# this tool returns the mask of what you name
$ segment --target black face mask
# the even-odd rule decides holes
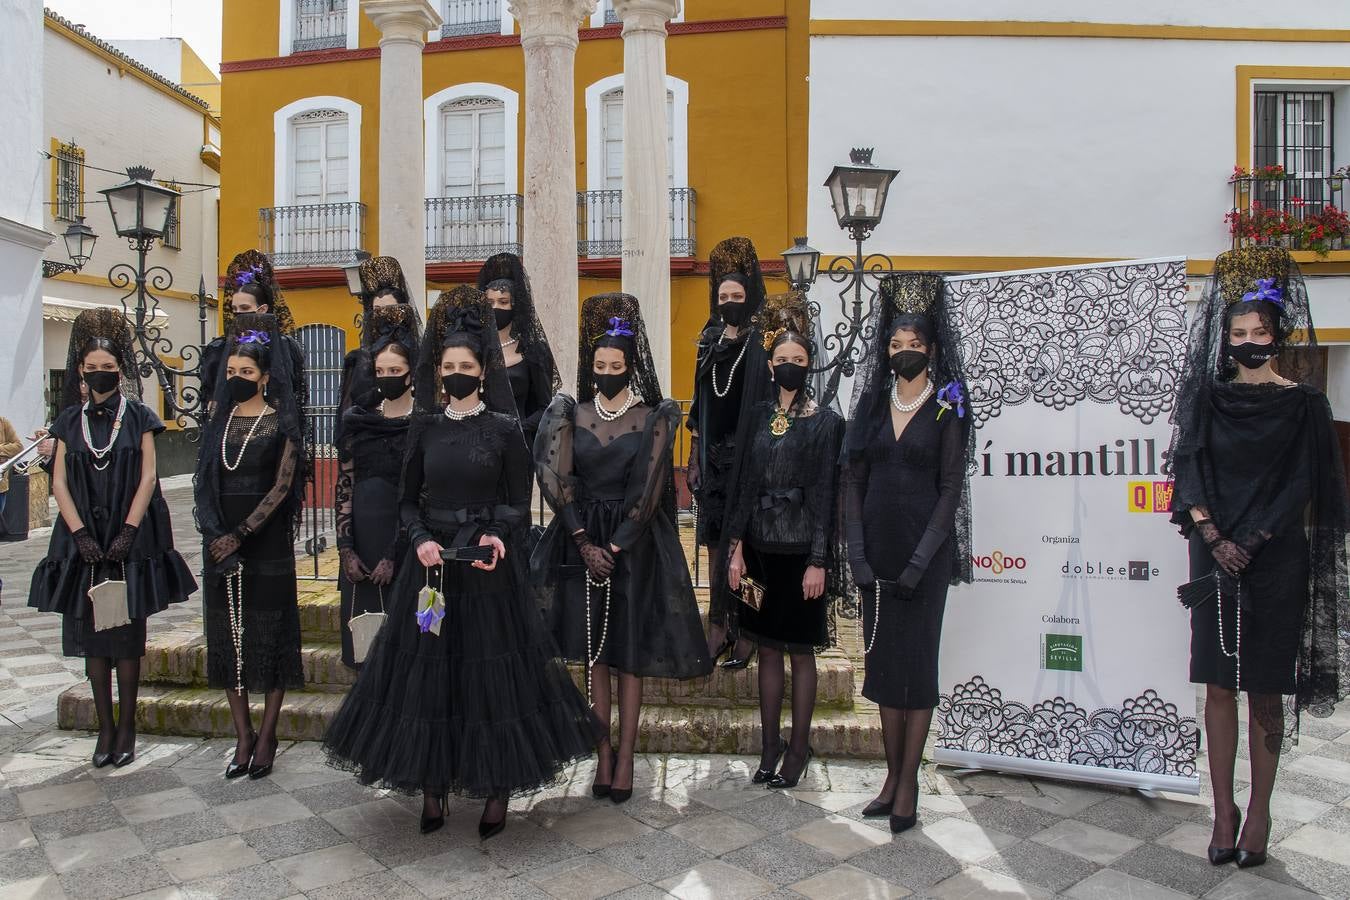
[[[1229,346],[1228,351],[1230,357],[1247,369],[1258,369],[1270,360],[1278,356],[1278,350],[1273,343],[1261,344],[1246,342],[1241,344]]]
[[[514,316],[514,308],[495,308],[494,313],[496,325],[499,330],[506,328],[512,323]]]
[[[745,311],[746,303],[742,301],[720,303],[718,309],[723,322],[734,327],[739,327],[745,321]]]
[[[404,395],[409,388],[408,375],[379,376],[374,379],[377,392],[383,399],[394,400]]]
[[[631,373],[626,371],[618,374],[595,374],[594,379],[597,391],[605,397],[611,400],[619,395],[629,384],[631,377]]]
[[[442,377],[442,383],[447,394],[456,399],[465,399],[481,387],[481,381],[479,377],[463,373],[453,373]]]
[[[906,381],[913,380],[928,368],[929,355],[925,352],[916,350],[902,350],[890,356],[890,368],[896,376]]]
[[[117,389],[120,378],[120,373],[115,371],[93,371],[83,373],[83,378],[91,394],[107,394]]]
[[[785,362],[773,366],[773,375],[775,383],[782,389],[790,391],[799,391],[805,384],[808,371],[808,367],[798,364]]]
[[[227,379],[227,387],[231,400],[236,403],[243,403],[254,397],[258,393],[259,387],[258,382],[239,376],[234,376]]]

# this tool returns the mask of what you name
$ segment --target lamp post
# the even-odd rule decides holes
[[[121,262],[111,268],[108,276],[110,284],[119,289],[128,289],[121,299],[123,310],[133,329],[136,369],[141,378],[155,377],[163,394],[166,412],[181,425],[201,425],[206,414],[198,385],[176,385],[176,379],[200,378],[201,353],[206,341],[207,306],[210,298],[201,279],[197,296],[200,344],[183,346],[178,352],[156,323],[160,316],[160,302],[154,291],[167,291],[173,284],[172,274],[162,266],[146,267],[146,258],[155,241],[165,238],[180,193],[153,180],[153,170],[143,166],[127,167],[128,181],[99,191],[106,199],[116,234],[126,240],[137,256],[136,267]],[[163,361],[163,355],[178,355],[184,362],[180,368]]]
[[[820,252],[808,246],[806,236],[794,237],[794,245],[781,253],[785,263],[785,269],[789,282],[794,289],[808,292],[814,281],[818,270]]]
[[[91,257],[98,235],[85,223],[83,216],[76,216],[75,220],[65,231],[62,236],[71,263],[64,263],[46,260],[42,260],[42,273],[44,278],[63,273],[79,272]]]

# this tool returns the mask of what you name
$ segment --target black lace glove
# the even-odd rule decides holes
[[[1197,530],[1206,546],[1222,570],[1233,577],[1238,577],[1252,560],[1247,550],[1222,535],[1210,519],[1202,519],[1195,523]]]
[[[105,554],[105,560],[112,562],[125,562],[130,553],[138,532],[138,527],[125,522]]]
[[[86,527],[78,530],[72,535],[82,562],[92,565],[103,560],[104,556],[103,550],[93,536]]]
[[[701,485],[701,472],[699,466],[699,439],[696,435],[690,438],[690,449],[687,462],[686,477],[687,485],[692,494],[698,492]]]
[[[582,560],[593,580],[603,581],[609,578],[614,568],[614,561],[612,556],[607,550],[592,543],[584,531],[573,534],[573,539],[576,544]]]
[[[214,539],[209,546],[209,553],[214,562],[219,563],[238,552],[242,542],[239,536],[235,533],[229,533]]]
[[[386,586],[391,582],[394,574],[394,560],[387,558],[383,558],[370,573],[369,578],[372,584],[379,586]]]
[[[352,547],[344,547],[339,549],[339,558],[341,567],[348,580],[354,583],[365,581],[369,574]]]

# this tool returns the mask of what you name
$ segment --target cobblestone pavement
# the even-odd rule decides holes
[[[471,897],[578,898],[923,897],[1224,898],[1350,897],[1350,707],[1327,719],[1304,718],[1302,740],[1283,762],[1277,787],[1270,863],[1259,869],[1212,868],[1204,857],[1209,833],[1208,780],[1200,797],[1153,797],[1096,786],[924,767],[919,828],[894,838],[883,821],[859,818],[885,773],[879,762],[818,759],[795,792],[771,792],[748,782],[756,761],[747,757],[646,755],[638,759],[634,798],[622,807],[590,798],[591,763],[578,764],[555,788],[513,801],[506,832],[482,844],[476,835],[479,805],[452,800],[445,829],[424,838],[416,829],[421,800],[361,787],[348,775],[326,766],[315,744],[287,744],[268,780],[225,782],[222,772],[232,741],[142,736],[136,762],[122,770],[90,768],[93,737],[54,729],[55,696],[82,677],[79,662],[61,659],[59,620],[25,610],[28,576],[47,546],[45,533],[24,543],[0,545],[0,575],[5,582],[0,625],[0,897],[211,897],[282,898]],[[191,530],[189,486],[176,480],[166,485],[181,546],[195,566],[200,553]],[[151,621],[156,629],[200,613],[191,603]]]

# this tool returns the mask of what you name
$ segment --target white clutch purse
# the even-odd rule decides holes
[[[377,586],[380,598],[380,611],[362,613],[351,617],[347,626],[351,634],[353,646],[353,657],[356,663],[363,663],[375,638],[387,619],[384,607],[382,587]],[[355,598],[355,586],[353,586],[353,602]]]
[[[122,580],[110,579],[94,585],[93,567],[91,567],[91,585],[88,594],[93,610],[95,631],[101,631],[129,624],[131,620],[129,614],[125,576],[125,565],[122,569]]]

